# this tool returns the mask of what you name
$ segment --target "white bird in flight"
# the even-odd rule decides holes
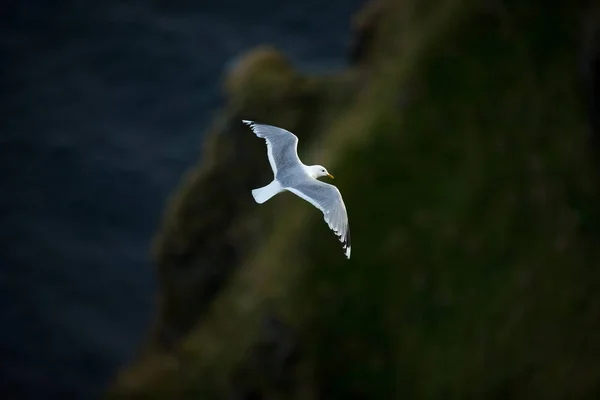
[[[316,180],[322,176],[334,177],[323,166],[319,165],[308,166],[302,163],[297,154],[297,148],[298,138],[292,133],[284,129],[269,125],[255,123],[254,121],[241,120],[250,127],[257,136],[265,139],[267,146],[267,154],[274,176],[273,181],[266,186],[252,190],[252,195],[257,203],[262,204],[277,194],[286,190],[293,193],[312,204],[323,213],[325,221],[338,237],[343,246],[346,257],[350,259],[351,246],[348,220],[346,208],[341,195],[336,186]]]

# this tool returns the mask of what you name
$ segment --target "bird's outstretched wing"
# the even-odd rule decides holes
[[[284,129],[269,125],[256,123],[253,121],[241,120],[252,129],[256,136],[265,139],[267,146],[267,155],[274,175],[276,178],[278,170],[282,170],[300,163],[297,153],[297,148],[298,138],[292,133]]]
[[[350,259],[351,245],[349,225],[347,211],[340,192],[336,186],[308,177],[292,187],[286,187],[286,189],[307,201],[323,212],[325,221],[338,237],[343,246],[346,257]]]

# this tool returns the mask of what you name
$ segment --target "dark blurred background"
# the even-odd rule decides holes
[[[156,283],[148,248],[167,198],[187,168],[198,160],[203,132],[220,103],[218,80],[229,63],[238,53],[265,42],[283,51],[297,67],[306,71],[337,69],[346,63],[351,17],[364,1],[356,0],[285,2],[273,0],[245,1],[101,1],[92,2],[23,0],[3,3],[1,17],[2,75],[0,133],[0,174],[2,181],[0,247],[0,397],[9,399],[96,398],[120,366],[132,358],[146,335],[153,319]]]

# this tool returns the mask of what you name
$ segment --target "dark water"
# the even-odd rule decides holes
[[[49,398],[96,398],[117,367],[132,357],[152,320],[156,284],[149,257],[149,244],[169,192],[175,187],[183,171],[197,159],[204,130],[214,110],[221,106],[216,84],[227,62],[240,52],[261,43],[273,43],[302,68],[316,70],[343,67],[349,36],[350,16],[364,3],[358,0],[244,1],[42,1],[20,0],[2,4],[0,68],[2,72],[0,134],[0,247],[0,398],[28,399]]]

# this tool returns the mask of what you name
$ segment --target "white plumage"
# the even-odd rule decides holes
[[[243,120],[253,131],[259,137],[265,139],[267,146],[267,154],[274,176],[273,181],[264,187],[252,190],[252,195],[257,203],[262,204],[277,194],[285,190],[289,191],[312,204],[323,213],[325,221],[338,237],[343,246],[346,257],[350,259],[351,246],[348,220],[346,208],[339,190],[333,185],[319,181],[317,177],[326,176],[333,178],[323,166],[319,165],[308,166],[303,164],[297,154],[297,148],[298,138],[292,133],[284,129],[269,125],[260,124],[247,120]]]

